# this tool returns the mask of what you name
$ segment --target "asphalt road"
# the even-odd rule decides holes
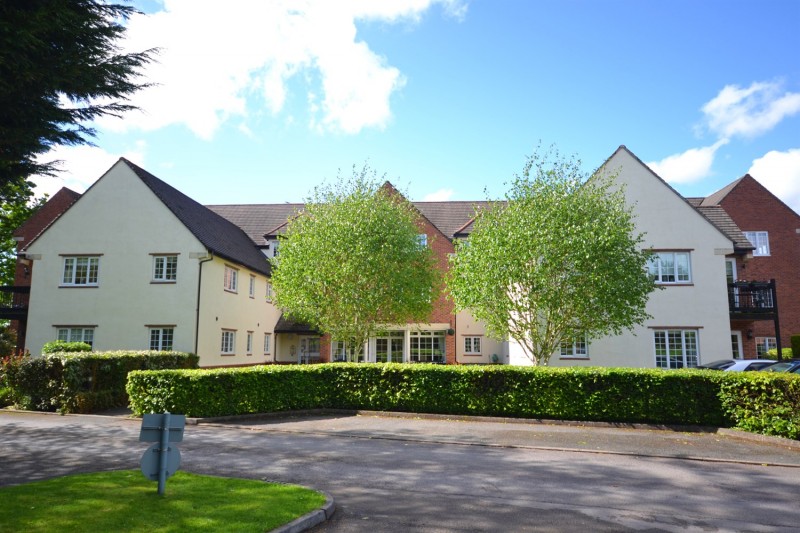
[[[252,419],[213,424],[187,425],[184,442],[180,444],[184,471],[294,483],[325,491],[335,498],[337,510],[332,520],[313,529],[319,532],[649,531],[797,531],[800,526],[800,447],[783,446],[777,441],[756,442],[713,433],[691,433],[619,428],[406,419],[363,416],[321,416],[290,419]],[[135,468],[148,444],[138,442],[140,422],[119,417],[63,416],[0,411],[0,486],[86,471]]]

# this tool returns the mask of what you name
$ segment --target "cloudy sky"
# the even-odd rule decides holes
[[[159,46],[158,60],[143,73],[154,86],[137,94],[132,101],[142,110],[118,119],[100,121],[95,147],[57,148],[47,158],[64,160],[61,179],[36,179],[40,194],[67,186],[81,193],[123,155],[202,203],[270,203],[304,200],[314,186],[367,163],[415,200],[478,200],[503,196],[508,182],[538,145],[554,145],[563,153],[580,157],[587,173],[596,168],[622,143],[687,197],[706,195],[749,172],[798,212],[800,205],[800,1],[676,0],[665,2],[638,0],[313,0],[275,1],[137,0],[132,3],[144,13],[129,20],[125,49],[138,51]]]

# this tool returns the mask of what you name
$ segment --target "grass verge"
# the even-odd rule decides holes
[[[133,532],[178,532],[195,531],[264,532],[285,524],[323,505],[326,500],[324,494],[297,486],[269,483],[253,480],[207,476],[178,472],[167,481],[164,496],[157,495],[157,483],[148,480],[137,470],[125,470],[68,476],[16,486],[0,488],[0,530],[19,532],[75,532],[98,531]]]

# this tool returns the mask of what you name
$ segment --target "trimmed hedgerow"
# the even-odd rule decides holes
[[[800,439],[800,376],[773,373],[609,368],[566,368],[491,366],[465,366],[378,364],[338,364],[300,366],[263,366],[233,369],[134,371],[128,375],[127,390],[132,410],[137,414],[168,411],[194,417],[209,417],[318,408],[354,409],[572,420],[736,427],[754,432]]]
[[[608,368],[526,368],[506,366],[465,366],[378,364],[324,364],[304,366],[267,366],[232,369],[130,372],[127,388],[131,407],[135,414],[169,411],[195,417],[208,417],[314,408],[333,408],[596,421],[638,422],[724,426],[732,423],[721,405],[718,392],[724,376],[719,372],[678,371]]]
[[[41,350],[42,354],[85,352],[92,352],[92,347],[88,343],[76,341],[74,342],[68,341],[56,340],[44,344]]]
[[[173,368],[197,368],[198,360],[197,355],[180,352],[112,351],[108,352],[53,353],[34,358],[28,358],[18,366],[8,380],[16,406],[24,409],[70,413],[89,413],[128,405],[128,398],[125,389],[128,373],[133,370],[143,370]]]
[[[734,422],[735,427],[756,433],[780,436],[800,440],[800,376],[795,374],[748,372],[732,376],[721,384],[720,396],[723,407]]]

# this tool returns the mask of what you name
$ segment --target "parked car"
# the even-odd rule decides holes
[[[777,362],[767,367],[760,369],[764,371],[775,372],[789,372],[800,373],[800,359],[793,359],[789,360],[785,360],[780,362]]]
[[[775,360],[763,359],[746,359],[742,360],[725,359],[698,366],[697,368],[730,371],[749,371],[760,370],[775,363]]]

